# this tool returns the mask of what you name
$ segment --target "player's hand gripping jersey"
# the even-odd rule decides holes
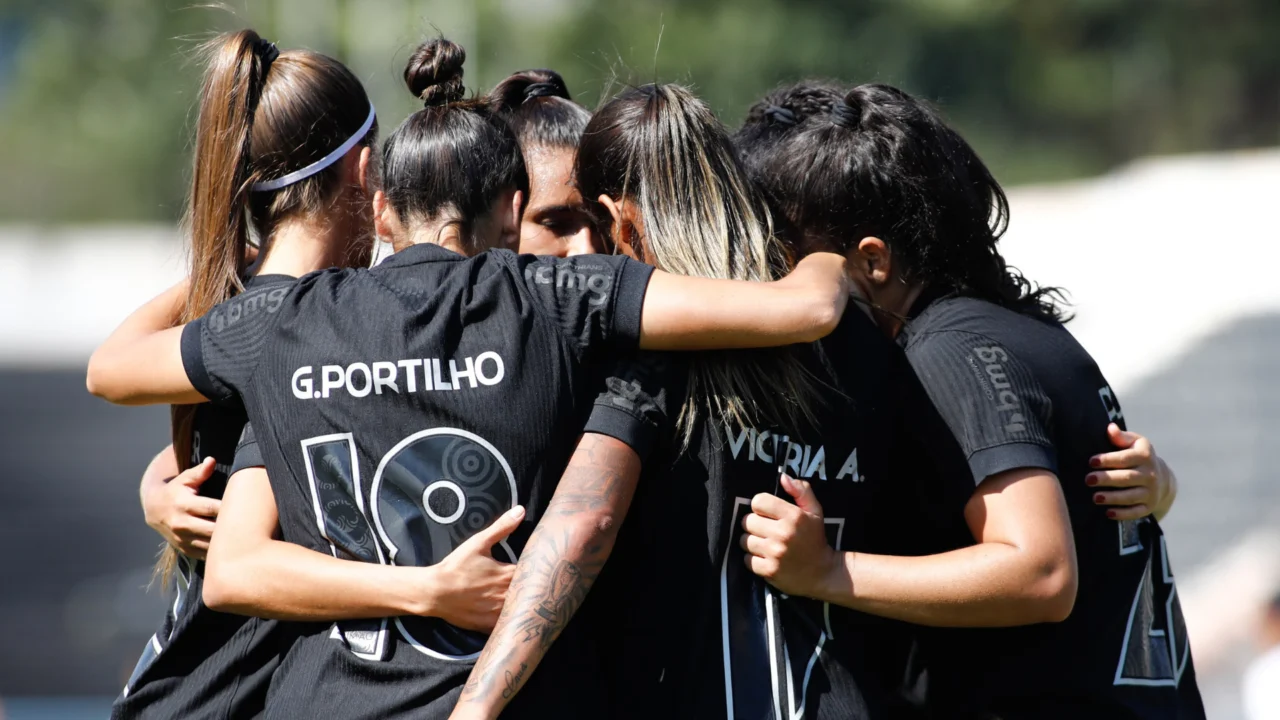
[[[930,691],[939,707],[987,711],[1004,718],[1203,718],[1185,626],[1161,529],[1154,519],[1114,522],[1092,500],[1093,491],[1084,482],[1090,456],[1112,450],[1107,435],[1108,422],[1125,423],[1118,399],[1090,356],[1061,325],[1037,320],[974,298],[937,298],[908,323],[899,341],[951,435],[925,440],[939,448],[958,441],[968,466],[948,469],[952,474],[970,475],[975,483],[1014,468],[1043,468],[1061,477],[1075,539],[1079,574],[1078,594],[1070,617],[1062,623],[1003,629],[930,631],[926,647],[931,660]]]
[[[919,519],[909,517],[903,485],[919,480],[895,472],[896,398],[907,369],[899,351],[861,311],[848,311],[837,330],[820,343],[830,368],[817,353],[808,355],[811,371],[826,382],[827,407],[817,408],[817,428],[736,427],[712,417],[698,427],[687,453],[669,428],[646,468],[614,554],[588,602],[606,603],[622,625],[623,644],[604,658],[617,666],[610,674],[618,684],[614,717],[750,718],[762,720],[880,718],[901,708],[899,688],[913,642],[910,626],[774,591],[746,566],[740,542],[743,520],[756,493],[786,494],[778,487],[778,470],[811,483],[823,507],[829,544],[837,549],[905,553],[902,539]],[[650,375],[625,382],[598,403],[597,413],[611,405],[682,402],[684,365],[677,356],[664,386]]]
[[[589,368],[637,344],[643,295],[652,269],[621,257],[534,258],[498,251],[467,258],[430,244],[404,250],[373,269],[324,271],[305,277],[294,286],[246,292],[188,326],[183,336],[183,362],[196,389],[214,400],[244,403],[273,485],[284,539],[339,557],[402,565],[431,565],[517,503],[527,507],[526,523],[494,552],[497,559],[514,562],[554,490],[598,389]],[[299,641],[275,676],[267,715],[286,717],[442,717],[448,714],[485,638],[430,617],[343,622]],[[590,687],[575,698],[554,690],[555,668],[547,666],[522,693],[511,712],[534,706],[560,713],[593,713]],[[566,634],[546,659],[579,665],[575,671],[589,671],[595,660]]]

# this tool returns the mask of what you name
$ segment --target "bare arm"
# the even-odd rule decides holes
[[[207,401],[191,384],[183,367],[180,344],[182,328],[176,327],[187,291],[186,279],[147,303],[126,318],[92,355],[88,366],[86,386],[90,393],[116,404],[139,405],[164,403],[187,404]]]
[[[868,613],[930,626],[997,627],[1061,621],[1070,614],[1076,594],[1077,572],[1073,534],[1058,479],[1043,469],[1025,468],[993,475],[981,484],[965,508],[965,516],[978,544],[949,552],[921,557],[899,557],[835,551],[826,544],[821,508],[807,483],[787,479],[784,484],[797,500],[795,507],[772,495],[757,495],[753,502],[753,514],[744,519],[747,562],[751,569],[785,592],[816,598]]]
[[[429,567],[401,567],[340,559],[275,538],[278,521],[277,506],[264,468],[251,468],[237,472],[229,481],[208,556],[203,597],[207,605],[214,610],[286,620],[321,621],[412,615],[438,616],[466,629],[487,630],[496,620],[514,567],[494,561],[489,554],[491,547],[517,527],[524,512],[518,507],[466,542],[437,565]]]
[[[645,296],[641,324],[640,348],[659,350],[686,350],[770,347],[814,341],[831,333],[839,322],[847,303],[849,290],[844,257],[829,253],[814,253],[801,260],[791,274],[778,281],[762,283],[687,277],[654,270]]]
[[[522,687],[582,603],[611,552],[621,522],[630,504],[640,472],[640,460],[634,449],[611,437],[589,433],[583,435],[545,514],[526,545],[499,621],[470,675],[452,718],[495,718]]]

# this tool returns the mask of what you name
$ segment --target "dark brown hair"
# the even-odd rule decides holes
[[[383,143],[384,192],[390,205],[405,223],[414,219],[439,219],[442,213],[469,238],[473,221],[489,212],[503,191],[519,190],[528,196],[528,178],[517,139],[505,121],[494,114],[486,99],[466,99],[462,80],[465,49],[441,36],[423,43],[410,58],[403,76],[410,92],[423,101],[424,107],[408,117]]]
[[[540,147],[575,150],[591,117],[590,112],[573,100],[560,73],[547,69],[529,69],[514,73],[494,87],[488,95],[493,111],[507,120],[526,155],[533,148]]]
[[[190,286],[181,320],[189,323],[241,290],[251,232],[266,243],[282,218],[325,213],[343,178],[339,163],[274,191],[252,192],[252,183],[279,178],[318,161],[339,147],[363,126],[372,109],[362,85],[352,72],[337,60],[306,50],[279,51],[250,28],[216,37],[201,49],[207,58],[199,104],[190,195],[184,225],[190,244]],[[192,456],[192,425],[196,406],[171,407],[174,450],[181,471],[201,460]],[[177,557],[174,550],[167,546],[157,569],[167,581]],[[367,147],[376,141],[376,122],[359,142]]]
[[[973,148],[929,104],[887,84],[867,84],[849,88],[821,82],[803,83],[773,91],[751,109],[735,139],[752,173],[795,228],[807,239],[823,241],[845,252],[864,237],[875,236],[885,241],[904,267],[904,277],[924,283],[938,291],[977,297],[1039,319],[1062,321],[1069,320],[1058,288],[1036,286],[1003,259],[996,244],[1009,223],[1009,203],[1003,190]]]

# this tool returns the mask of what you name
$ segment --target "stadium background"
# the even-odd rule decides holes
[[[467,85],[485,89],[516,68],[547,66],[561,71],[579,100],[592,108],[610,80],[690,82],[731,126],[768,87],[803,75],[890,82],[935,100],[985,157],[1010,192],[1014,215],[1005,253],[1033,279],[1069,288],[1079,317],[1071,325],[1120,393],[1130,427],[1149,435],[1180,473],[1181,495],[1165,525],[1210,718],[1239,719],[1238,677],[1250,657],[1258,606],[1280,583],[1280,484],[1272,475],[1273,433],[1280,425],[1280,237],[1274,211],[1280,189],[1280,6],[1269,0],[693,0],[678,2],[606,0],[241,0],[231,12],[170,0],[0,0],[0,536],[0,718],[100,718],[160,617],[163,598],[143,591],[158,538],[143,525],[135,487],[142,468],[167,437],[165,410],[112,408],[83,392],[83,367],[90,351],[129,310],[177,278],[184,261],[174,221],[181,215],[197,67],[191,49],[212,31],[251,24],[284,47],[308,46],[348,61],[368,86],[386,133],[414,106],[398,77],[407,54],[433,25],[468,48]]]

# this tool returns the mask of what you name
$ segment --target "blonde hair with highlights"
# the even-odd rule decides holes
[[[580,191],[598,215],[600,227],[608,227],[602,206],[594,200],[602,194],[635,204],[644,225],[642,244],[646,258],[662,270],[683,275],[739,280],[774,281],[787,273],[792,261],[782,241],[775,235],[772,219],[762,192],[749,179],[724,128],[707,105],[680,84],[652,84],[626,89],[596,112],[583,135],[574,169]],[[702,412],[744,427],[763,422],[794,428],[813,420],[817,379],[805,369],[793,349],[699,353],[691,362],[688,394],[677,422],[687,447]]]

